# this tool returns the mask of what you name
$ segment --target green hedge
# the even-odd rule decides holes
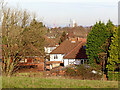
[[[108,71],[108,80],[114,80],[118,81],[119,79],[119,75],[120,73],[118,72],[116,72]]]

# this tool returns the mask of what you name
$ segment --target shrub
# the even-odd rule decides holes
[[[99,79],[97,80],[101,79],[102,75],[101,75],[97,73],[98,74],[91,73],[93,72],[91,71],[95,69],[96,71],[95,67],[94,69],[91,67],[85,67],[85,65],[81,65],[77,67],[77,76],[81,76],[83,80],[84,79]],[[98,72],[98,71],[97,70],[97,72]]]
[[[94,64],[90,64],[90,68],[96,70],[96,71],[100,71],[102,67],[99,65],[97,65],[93,63]]]
[[[91,70],[89,68],[85,68],[84,65],[81,65],[77,67],[77,74],[78,76],[82,75],[82,76],[89,72]]]
[[[58,69],[56,70],[52,70],[50,71],[51,75],[52,73],[56,73],[58,75],[59,74],[59,70]]]
[[[108,71],[108,80],[114,80],[118,81],[119,79],[119,72],[116,72]]]
[[[75,70],[69,67],[68,69],[67,67],[66,74],[66,75],[71,76],[76,76],[77,75]]]
[[[102,73],[100,76],[99,71],[99,69],[96,74],[92,73],[92,70],[97,70],[92,68],[94,67],[85,67],[85,65],[79,65],[81,66],[77,66],[76,70],[74,67],[74,69],[69,67],[68,69],[67,67],[66,74],[67,76],[71,76],[77,78],[85,79],[89,79],[92,80],[90,79],[100,80],[102,77]]]

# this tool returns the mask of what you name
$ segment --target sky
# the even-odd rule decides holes
[[[110,19],[116,26],[118,23],[118,1],[120,0],[6,0],[4,1],[8,2],[9,7],[16,8],[25,9],[29,12],[31,13],[35,13],[38,19],[42,21],[47,26],[53,26],[55,23],[55,26],[68,26],[70,22],[70,18],[71,20],[75,20],[78,25],[85,26],[89,26],[93,25],[100,20],[105,23]]]

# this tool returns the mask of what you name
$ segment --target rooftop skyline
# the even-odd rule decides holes
[[[25,9],[29,12],[32,13],[36,13],[38,19],[39,19],[44,22],[45,25],[49,26],[53,26],[55,24],[57,26],[68,26],[70,22],[70,19],[76,21],[78,25],[87,26],[95,25],[96,21],[102,20],[101,21],[106,23],[109,19],[116,25],[118,24],[118,1],[120,0],[83,0],[85,1],[81,0],[6,0],[7,3],[8,1],[8,6],[15,8]]]

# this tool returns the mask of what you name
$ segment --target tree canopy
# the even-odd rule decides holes
[[[59,41],[59,45],[60,44],[65,40],[67,39],[67,36],[65,31],[64,30]]]
[[[87,37],[86,52],[88,56],[90,64],[91,63],[95,63],[95,60],[98,64],[100,62],[99,55],[98,54],[102,52],[106,53],[107,51],[107,41],[110,36],[110,33],[112,33],[112,25],[113,25],[110,20],[109,20],[107,24],[108,25],[106,25],[100,21],[99,22],[98,24],[96,21],[96,23],[92,28],[91,32],[89,33]]]
[[[109,48],[110,57],[109,55],[107,63],[109,64],[107,66],[108,70],[112,70],[113,71],[117,68],[119,67],[120,63],[120,61],[118,55],[119,51],[119,47],[118,42],[119,42],[118,37],[118,29],[115,29],[115,33],[114,31],[113,36],[111,39],[113,40],[111,40],[111,44]]]
[[[30,24],[30,26],[26,27],[22,34],[23,36],[22,40],[24,40],[22,42],[24,46],[25,52],[25,57],[26,55],[35,56],[41,56],[42,55],[43,57],[44,53],[44,37],[43,36],[45,32],[44,29],[46,29],[43,25],[43,23],[41,22],[39,22],[34,19],[33,19]]]

